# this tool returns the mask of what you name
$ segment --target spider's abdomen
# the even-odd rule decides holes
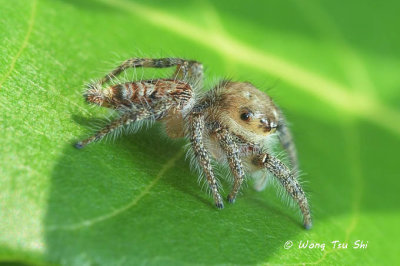
[[[158,79],[156,80],[151,80],[135,82],[128,82],[111,86],[103,90],[97,87],[93,87],[88,90],[85,95],[88,102],[94,103],[101,106],[115,109],[139,107],[145,107],[152,108],[157,104],[161,102],[173,106],[177,109],[183,109],[188,101],[193,97],[193,91],[190,84],[182,81],[169,79]]]
[[[179,80],[167,79],[152,80],[133,82],[128,82],[111,86],[103,90],[101,86],[93,85],[85,92],[85,97],[88,102],[104,107],[120,110],[126,112],[134,110],[145,109],[155,114],[153,119],[161,119],[166,125],[167,134],[172,138],[178,138],[183,137],[183,116],[191,109],[194,104],[194,93],[190,84]],[[162,112],[156,111],[161,109]]]

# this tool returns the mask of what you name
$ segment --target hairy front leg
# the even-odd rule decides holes
[[[231,171],[234,176],[234,184],[232,190],[227,198],[229,203],[234,203],[234,202],[242,184],[244,179],[244,172],[241,160],[239,154],[239,150],[236,144],[229,133],[226,129],[218,128],[216,132],[217,137],[222,148],[226,154]]]
[[[253,163],[261,168],[264,167],[277,177],[282,185],[289,194],[298,204],[303,215],[304,228],[311,229],[312,223],[308,202],[303,190],[297,179],[286,165],[284,164],[278,159],[266,153],[255,156],[253,159]]]
[[[216,207],[221,209],[224,207],[222,199],[220,194],[219,194],[217,182],[212,168],[210,156],[204,145],[203,141],[204,123],[204,118],[202,114],[192,114],[190,117],[190,139],[193,151],[200,164],[201,167],[206,177],[213,196]]]

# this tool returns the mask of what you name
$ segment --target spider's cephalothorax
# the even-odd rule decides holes
[[[203,68],[199,62],[177,58],[147,59],[134,58],[126,61],[99,81],[89,85],[84,97],[87,101],[101,106],[118,110],[121,116],[92,136],[76,144],[76,148],[81,148],[94,141],[100,140],[109,133],[125,125],[145,120],[157,120],[165,123],[168,136],[172,138],[187,137],[191,143],[191,148],[212,192],[215,204],[219,208],[223,208],[223,203],[211,163],[212,158],[220,162],[227,162],[234,178],[233,188],[227,198],[230,203],[234,202],[246,173],[250,175],[254,173],[266,170],[274,175],[287,192],[298,204],[303,215],[304,225],[307,229],[311,227],[311,218],[307,199],[299,183],[296,175],[298,167],[296,151],[290,132],[286,125],[284,116],[268,95],[260,91],[251,84],[246,82],[236,82],[224,81],[200,97],[194,92],[202,90]],[[103,85],[128,68],[135,67],[147,67],[162,68],[176,66],[176,70],[172,79],[156,79],[144,81],[132,81],[103,88]],[[287,152],[292,166],[292,170],[271,154],[268,140],[273,135],[277,135],[282,145]]]

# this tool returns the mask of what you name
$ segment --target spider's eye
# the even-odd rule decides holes
[[[243,121],[249,121],[251,116],[251,113],[247,112],[245,112],[241,114],[240,117]]]

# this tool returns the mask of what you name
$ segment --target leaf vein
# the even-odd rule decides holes
[[[14,69],[16,62],[19,58],[26,47],[28,45],[30,37],[32,32],[36,17],[37,1],[39,0],[34,0],[32,5],[31,14],[28,25],[28,29],[21,46],[17,53],[12,60],[9,70],[5,74],[0,81],[0,88],[1,88],[5,81],[11,74]]]
[[[141,199],[145,197],[158,182],[168,170],[172,168],[175,164],[178,159],[181,158],[185,151],[182,148],[177,154],[165,163],[159,172],[153,180],[145,188],[142,192],[129,203],[117,209],[116,209],[109,213],[93,218],[89,219],[79,222],[67,225],[51,225],[47,227],[47,231],[51,231],[64,230],[71,231],[89,227],[101,222],[111,219],[130,209],[138,203]]]

